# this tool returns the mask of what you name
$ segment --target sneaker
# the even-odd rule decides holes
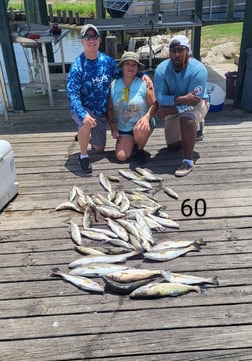
[[[197,131],[196,137],[196,141],[202,141],[204,136],[204,134],[203,134],[201,129]]]
[[[204,120],[203,118],[202,123],[201,121],[198,125],[196,136],[196,141],[202,141],[204,137]]]
[[[82,160],[79,156],[79,161],[80,167],[83,172],[88,174],[91,173],[92,173],[92,167],[90,163],[90,159],[88,158],[82,158]]]
[[[147,156],[145,151],[142,149],[140,150],[139,148],[136,152],[135,156],[136,160],[139,164],[145,164],[147,160]]]
[[[188,162],[183,161],[181,165],[175,172],[175,176],[180,177],[186,176],[188,174],[192,171],[193,167],[194,166],[190,166]]]

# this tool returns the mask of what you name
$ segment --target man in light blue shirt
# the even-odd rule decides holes
[[[187,37],[183,35],[176,35],[170,39],[168,46],[170,57],[159,64],[155,71],[154,78],[154,85],[156,97],[159,107],[157,114],[158,117],[165,120],[165,136],[168,149],[175,150],[183,147],[184,153],[184,158],[180,167],[176,170],[175,175],[180,177],[189,174],[193,168],[193,151],[196,139],[197,125],[203,123],[209,108],[209,103],[206,91],[207,71],[204,65],[199,61],[191,57],[191,52],[189,42]]]

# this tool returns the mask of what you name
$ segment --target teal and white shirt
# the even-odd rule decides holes
[[[118,130],[125,132],[132,131],[135,125],[140,118],[145,115],[149,108],[149,106],[146,100],[146,83],[139,78],[135,78],[131,84],[130,88],[126,88],[123,80],[124,79],[120,78],[113,81],[111,89],[111,94],[113,102],[115,121],[117,125]]]

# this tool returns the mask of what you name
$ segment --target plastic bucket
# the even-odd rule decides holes
[[[235,72],[229,72],[225,74],[226,78],[226,98],[229,99],[234,99],[235,93],[235,89],[238,72],[234,71]]]

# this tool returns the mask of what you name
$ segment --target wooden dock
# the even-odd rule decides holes
[[[10,142],[14,150],[19,193],[0,214],[0,271],[0,339],[1,361],[75,361],[79,360],[96,361],[176,361],[215,360],[250,361],[252,357],[252,165],[252,115],[232,106],[228,101],[221,112],[207,114],[204,141],[196,144],[194,157],[196,164],[192,173],[183,179],[174,178],[173,172],[181,163],[182,152],[168,152],[165,145],[162,123],[158,123],[146,147],[151,156],[146,168],[163,177],[164,184],[175,190],[179,196],[178,200],[170,198],[161,191],[155,195],[173,220],[179,223],[181,229],[153,233],[156,242],[172,239],[182,240],[203,238],[206,243],[198,252],[191,252],[184,256],[165,263],[143,262],[141,257],[128,261],[129,265],[152,269],[169,269],[174,272],[210,277],[218,276],[220,286],[208,286],[207,293],[190,293],[182,296],[140,300],[130,299],[128,295],[120,295],[107,292],[103,294],[93,294],[80,290],[59,278],[51,276],[51,267],[56,266],[67,272],[70,262],[81,256],[75,251],[68,230],[68,221],[72,219],[81,226],[83,215],[69,210],[55,211],[56,206],[67,199],[73,185],[79,186],[88,194],[99,192],[106,195],[98,180],[99,171],[118,176],[118,169],[134,169],[137,165],[134,160],[120,165],[114,158],[114,142],[108,131],[108,143],[106,152],[100,156],[92,152],[93,176],[84,177],[78,166],[78,143],[74,141],[75,127],[70,119],[68,102],[63,91],[55,94],[55,109],[47,106],[48,98],[44,96],[44,103],[36,102],[37,106],[23,114],[10,114],[10,125],[0,117],[0,137]],[[197,215],[195,206],[198,200],[204,200],[206,207],[206,213]],[[184,215],[182,205],[184,201],[193,208],[190,216]],[[132,182],[121,179],[121,187],[132,187]]]

